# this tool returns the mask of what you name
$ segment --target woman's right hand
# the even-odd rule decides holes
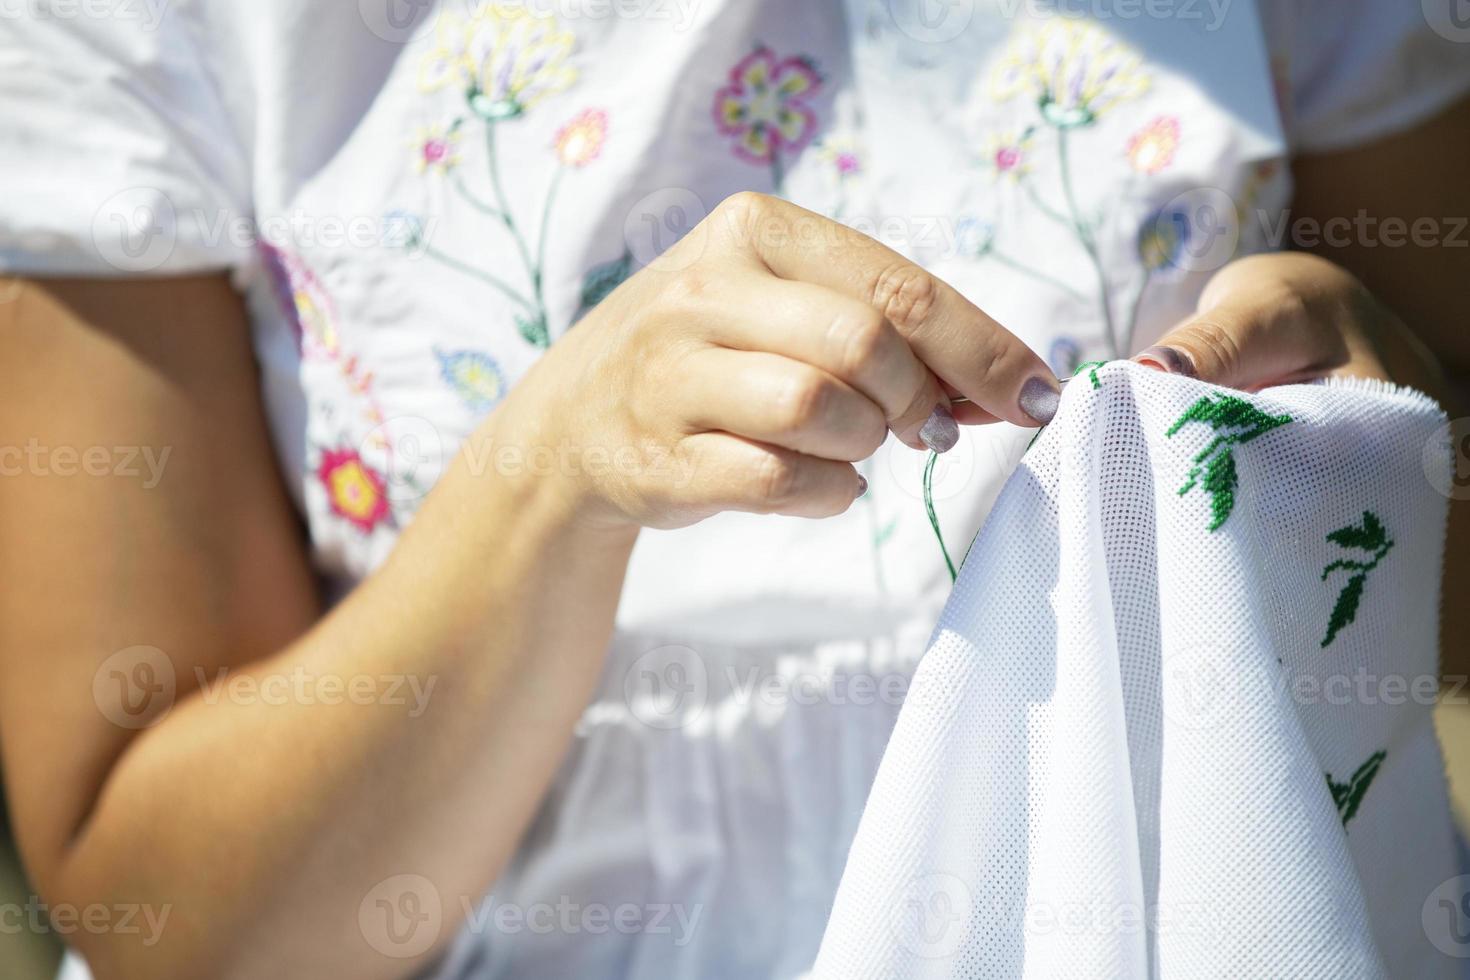
[[[617,289],[544,357],[487,423],[491,440],[530,451],[549,448],[582,516],[604,524],[678,527],[727,509],[816,517],[842,513],[865,488],[852,463],[870,457],[891,430],[910,447],[949,450],[958,438],[957,422],[1008,421],[1030,427],[1050,421],[1059,393],[1053,374],[1028,347],[945,283],[866,235],[775,198],[744,192],[726,200],[680,242]],[[951,406],[954,393],[969,401]]]

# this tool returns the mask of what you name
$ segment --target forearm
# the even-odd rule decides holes
[[[418,874],[432,882],[443,902],[445,937],[463,911],[461,901],[481,892],[506,862],[554,772],[598,674],[634,533],[581,526],[548,480],[472,471],[463,455],[435,489],[388,562],[297,644],[232,673],[258,682],[299,671],[312,678],[375,678],[411,678],[424,703],[324,704],[289,698],[279,704],[232,701],[225,686],[213,704],[199,691],[130,745],[111,773],[52,886],[57,899],[172,908],[167,926],[152,949],[129,935],[77,936],[102,977],[325,975],[393,977],[410,973],[416,960],[392,959],[374,950],[362,934],[358,906],[375,884],[395,874]]]

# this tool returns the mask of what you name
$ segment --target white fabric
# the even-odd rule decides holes
[[[515,49],[538,98],[495,128],[500,177],[532,257],[544,251],[538,223],[549,214],[543,278],[552,340],[575,328],[588,276],[627,253],[636,268],[733,191],[775,192],[876,236],[942,275],[1032,345],[1061,374],[1109,351],[1105,321],[1132,325],[1135,348],[1185,316],[1219,263],[1268,247],[1290,194],[1288,152],[1351,119],[1356,142],[1412,125],[1470,87],[1470,60],[1421,21],[1377,0],[1335,6],[1295,0],[1164,5],[1167,16],[1046,17],[1049,8],[1112,10],[1108,5],[912,0],[635,0],[631,3],[512,0],[499,9],[471,0],[153,0],[97,5],[0,1],[0,272],[145,276],[227,267],[247,300],[280,469],[309,532],[313,563],[338,595],[385,560],[445,461],[542,353],[519,334],[516,305],[487,283],[419,247],[529,291],[521,249],[482,205],[494,197],[483,121],[468,111],[462,77],[436,84],[446,49],[480,69]],[[527,906],[561,901],[682,905],[700,920],[695,940],[675,946],[669,935],[464,931],[448,968],[479,976],[792,977],[811,963],[842,862],[908,679],[950,586],[919,500],[923,456],[892,441],[862,467],[871,489],[845,516],[818,522],[726,514],[686,530],[643,534],[628,574],[605,678],[535,829],[493,896]],[[821,76],[800,102],[813,121],[773,167],[746,158],[717,121],[716,96],[763,43],[783,70]],[[1030,435],[1005,425],[969,430],[936,471],[935,497],[950,541],[971,538]],[[1094,119],[1069,125],[1070,175],[1058,162],[1058,129],[1043,118],[1036,86],[1004,84],[1015,67],[1099,81]],[[631,707],[691,673],[657,661],[672,647],[695,659],[702,710],[690,724],[651,724]],[[1106,280],[1100,283],[1085,248],[1039,206],[1062,207],[1064,175],[1089,221]],[[1250,220],[1220,233],[1235,211],[1197,189],[1231,196]]]
[[[1118,363],[1068,385],[1059,414],[1011,478],[968,557],[900,716],[851,852],[815,972],[820,978],[965,978],[1442,977],[1456,975],[1461,961],[1439,955],[1421,925],[1421,910],[1437,885],[1458,874],[1456,849],[1431,711],[1437,661],[1438,588],[1450,461],[1439,409],[1417,392],[1371,383],[1290,386],[1243,397],[1258,409],[1293,420],[1231,448],[1240,484],[1232,512],[1214,532],[1209,496],[1200,486],[1181,495],[1193,459],[1213,438],[1210,426],[1193,422],[1165,435],[1190,406],[1222,389]],[[1331,562],[1354,556],[1326,535],[1361,520],[1365,509],[1380,519],[1392,546],[1366,579],[1355,619],[1322,645],[1347,569],[1321,579]],[[1324,777],[1342,782],[1380,750],[1384,759],[1345,824]]]

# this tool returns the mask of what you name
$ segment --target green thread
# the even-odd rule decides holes
[[[957,570],[951,559],[944,540],[933,502],[932,483],[932,473],[939,454],[931,451],[923,472],[923,498],[928,517],[938,542],[951,578],[952,584],[957,578]]]
[[[1074,373],[1073,377],[1079,376],[1085,369],[1089,372],[1089,376],[1094,390],[1100,389],[1101,385],[1097,373],[1097,369],[1106,365],[1107,361],[1087,361],[1079,365]]]
[[[1192,422],[1208,425],[1216,434],[1214,439],[1192,459],[1192,466],[1185,483],[1177,493],[1182,497],[1200,483],[1211,499],[1212,517],[1207,529],[1213,532],[1222,526],[1233,510],[1238,483],[1238,473],[1231,447],[1248,442],[1273,429],[1292,421],[1289,415],[1272,416],[1261,411],[1243,399],[1228,395],[1207,395],[1200,398],[1166,431],[1166,437],[1172,437],[1185,425]]]
[[[1326,537],[1328,541],[1343,548],[1360,551],[1372,556],[1366,560],[1338,559],[1327,565],[1322,574],[1322,581],[1326,581],[1331,573],[1338,570],[1350,570],[1354,572],[1339,593],[1330,616],[1327,632],[1321,643],[1322,649],[1331,644],[1341,630],[1355,621],[1367,576],[1383,559],[1394,546],[1380,518],[1370,511],[1364,510],[1361,525],[1349,525],[1329,533]]]
[[[1328,787],[1341,817],[1342,825],[1346,828],[1348,821],[1357,813],[1363,798],[1386,756],[1386,752],[1381,750],[1374,753],[1343,783],[1335,782],[1330,774],[1325,774]]]

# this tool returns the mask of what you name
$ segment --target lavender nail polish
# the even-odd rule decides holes
[[[1141,363],[1151,362],[1166,372],[1192,378],[1197,376],[1197,372],[1191,359],[1178,349],[1166,346],[1151,346],[1135,356],[1134,360]]]
[[[958,425],[951,411],[945,405],[937,405],[920,430],[919,438],[931,451],[942,454],[954,448],[960,438]]]
[[[860,498],[867,493],[869,485],[865,477],[858,475],[858,490],[856,497]]]
[[[1043,425],[1049,424],[1057,413],[1060,397],[1060,391],[1054,383],[1042,377],[1033,377],[1024,384],[1020,392],[1019,403],[1021,410],[1027,415]]]

